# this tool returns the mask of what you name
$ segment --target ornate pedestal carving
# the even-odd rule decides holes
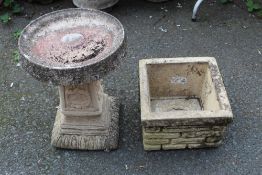
[[[73,149],[96,150],[107,150],[116,149],[118,144],[118,119],[119,105],[117,101],[114,97],[111,97],[104,93],[100,81],[96,81],[88,84],[73,86],[59,86],[60,102],[60,106],[57,112],[56,119],[53,130],[52,135],[52,145],[57,147]]]

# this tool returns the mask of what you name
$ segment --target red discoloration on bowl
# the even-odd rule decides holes
[[[105,28],[97,27],[88,28],[86,27],[77,27],[75,28],[71,28],[63,30],[55,31],[51,33],[47,33],[47,35],[37,38],[35,44],[32,49],[32,53],[36,55],[40,59],[48,64],[56,65],[58,66],[69,65],[80,64],[91,59],[98,59],[102,57],[105,53],[109,51],[112,45],[112,35],[110,31],[106,31]],[[74,37],[70,38],[71,34]],[[69,39],[66,38],[68,35]]]

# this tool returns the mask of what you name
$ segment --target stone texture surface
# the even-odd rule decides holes
[[[155,127],[145,128],[143,126],[143,139],[144,149],[148,151],[154,150],[158,150],[162,149],[165,150],[178,149],[193,148],[216,147],[220,145],[224,136],[225,132],[225,126],[211,126],[207,127],[191,126],[182,126],[178,127],[173,127],[175,128],[170,127],[166,128],[167,127],[158,127],[156,130]]]
[[[38,80],[46,82],[51,82],[56,85],[74,85],[98,80],[102,78],[111,71],[115,69],[119,65],[120,61],[124,56],[126,47],[124,29],[121,23],[114,17],[101,11],[88,9],[66,9],[47,14],[32,21],[23,31],[19,39],[18,43],[21,56],[21,64],[24,69],[35,78]],[[92,59],[75,64],[63,65],[52,64],[45,58],[41,58],[41,55],[35,53],[32,49],[36,41],[49,36],[57,30],[63,31],[64,30],[74,30],[78,27],[84,29],[89,28],[92,26],[90,30],[95,27],[99,27],[106,33],[110,34],[112,38],[112,42],[106,47],[110,47],[103,54]],[[94,22],[98,20],[98,24]],[[59,40],[62,38],[58,38],[55,40]],[[103,26],[107,25],[107,27]],[[103,35],[101,35],[102,39]]]
[[[118,145],[119,129],[118,125],[119,121],[119,103],[116,98],[105,96],[104,102],[106,107],[103,107],[103,112],[102,116],[94,116],[97,117],[107,117],[109,121],[104,121],[100,124],[107,125],[103,127],[103,133],[100,128],[95,128],[98,126],[95,126],[96,123],[88,121],[79,123],[82,127],[86,125],[86,127],[82,129],[77,124],[72,122],[68,124],[63,129],[63,124],[62,120],[65,116],[58,110],[52,133],[52,138],[51,144],[56,147],[63,148],[71,149],[90,150],[104,150],[108,151],[110,150],[117,149]],[[87,117],[89,116],[84,116]]]
[[[47,6],[42,6],[35,4],[23,4],[26,10],[25,16],[14,16],[11,23],[7,25],[0,24],[0,55],[1,59],[0,70],[0,174],[59,174],[70,175],[74,174],[83,175],[89,174],[96,175],[106,174],[147,175],[157,174],[176,175],[188,174],[211,175],[229,174],[234,175],[260,175],[261,169],[262,122],[261,118],[262,110],[262,97],[261,80],[262,60],[257,48],[261,51],[262,21],[253,17],[246,12],[231,4],[223,5],[218,2],[206,1],[202,4],[199,13],[199,22],[191,23],[192,7],[196,1],[180,1],[182,8],[176,8],[178,1],[169,1],[165,3],[158,4],[140,0],[121,0],[110,13],[118,18],[126,29],[128,48],[127,56],[118,69],[105,77],[103,83],[108,94],[120,97],[120,132],[119,149],[109,153],[101,151],[79,151],[56,149],[49,143],[57,109],[53,107],[59,105],[59,99],[57,87],[37,81],[18,67],[12,60],[12,52],[17,46],[17,42],[12,36],[14,31],[24,28],[30,21],[45,13],[64,8],[74,7],[71,0],[60,0]],[[149,152],[143,150],[139,97],[138,61],[142,58],[157,57],[179,57],[182,56],[216,56],[235,117],[225,136],[224,144],[214,149],[189,149],[170,151],[157,151]],[[159,28],[160,26],[168,32],[162,32]]]
[[[96,81],[94,82],[82,85],[69,86],[65,86],[59,87],[60,101],[60,105],[58,109],[54,126],[52,133],[52,137],[51,142],[53,146],[61,148],[73,149],[88,150],[109,150],[116,149],[118,145],[118,141],[119,131],[118,127],[119,113],[119,102],[115,97],[111,97],[104,93],[100,81]]]
[[[100,81],[94,81],[94,82],[86,84],[81,85],[67,86],[59,86],[60,104],[60,109],[63,114],[71,117],[78,116],[83,116],[88,118],[87,116],[91,117],[101,115],[103,108],[104,98],[103,98],[105,94],[104,93],[103,88]]]
[[[31,22],[22,32],[18,41],[18,45],[21,56],[21,65],[27,72],[40,81],[48,81],[59,86],[60,104],[56,117],[51,142],[53,146],[61,148],[87,150],[107,150],[116,149],[118,144],[118,126],[119,106],[114,99],[105,94],[99,80],[116,67],[124,56],[125,50],[125,35],[123,26],[116,18],[106,13],[97,10],[85,9],[67,9],[50,13],[42,16]]]
[[[73,0],[73,2],[77,7],[82,8],[88,8],[101,9],[105,9],[111,7],[116,4],[119,0],[94,0],[96,1],[92,0]]]
[[[225,88],[215,59],[213,58],[200,58],[164,58],[140,60],[139,64],[140,84],[141,112],[141,116],[143,131],[143,136],[144,150],[153,150],[150,145],[157,145],[160,147],[154,147],[154,151],[160,148],[168,150],[172,149],[193,148],[214,147],[219,146],[222,142],[226,127],[232,120],[233,116]],[[157,98],[157,104],[154,103]],[[195,105],[199,102],[199,106]],[[192,102],[192,96],[194,101]]]

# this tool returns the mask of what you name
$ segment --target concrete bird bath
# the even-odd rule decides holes
[[[53,146],[62,148],[92,150],[105,150],[116,149],[118,144],[118,104],[116,99],[107,95],[103,91],[100,80],[108,73],[116,68],[125,52],[125,36],[122,24],[114,17],[106,13],[97,10],[85,9],[67,9],[44,15],[33,21],[24,29],[19,40],[19,48],[21,55],[21,62],[23,69],[38,80],[52,83],[59,86],[60,101],[60,105],[57,111],[56,119],[53,130],[51,142]]]

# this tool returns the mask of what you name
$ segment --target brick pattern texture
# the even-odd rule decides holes
[[[143,139],[144,149],[149,151],[152,150],[159,150],[163,149],[164,150],[179,149],[192,148],[215,147],[219,146],[222,143],[224,134],[227,126],[210,126],[206,127],[192,126],[180,126],[178,127],[143,127]]]

